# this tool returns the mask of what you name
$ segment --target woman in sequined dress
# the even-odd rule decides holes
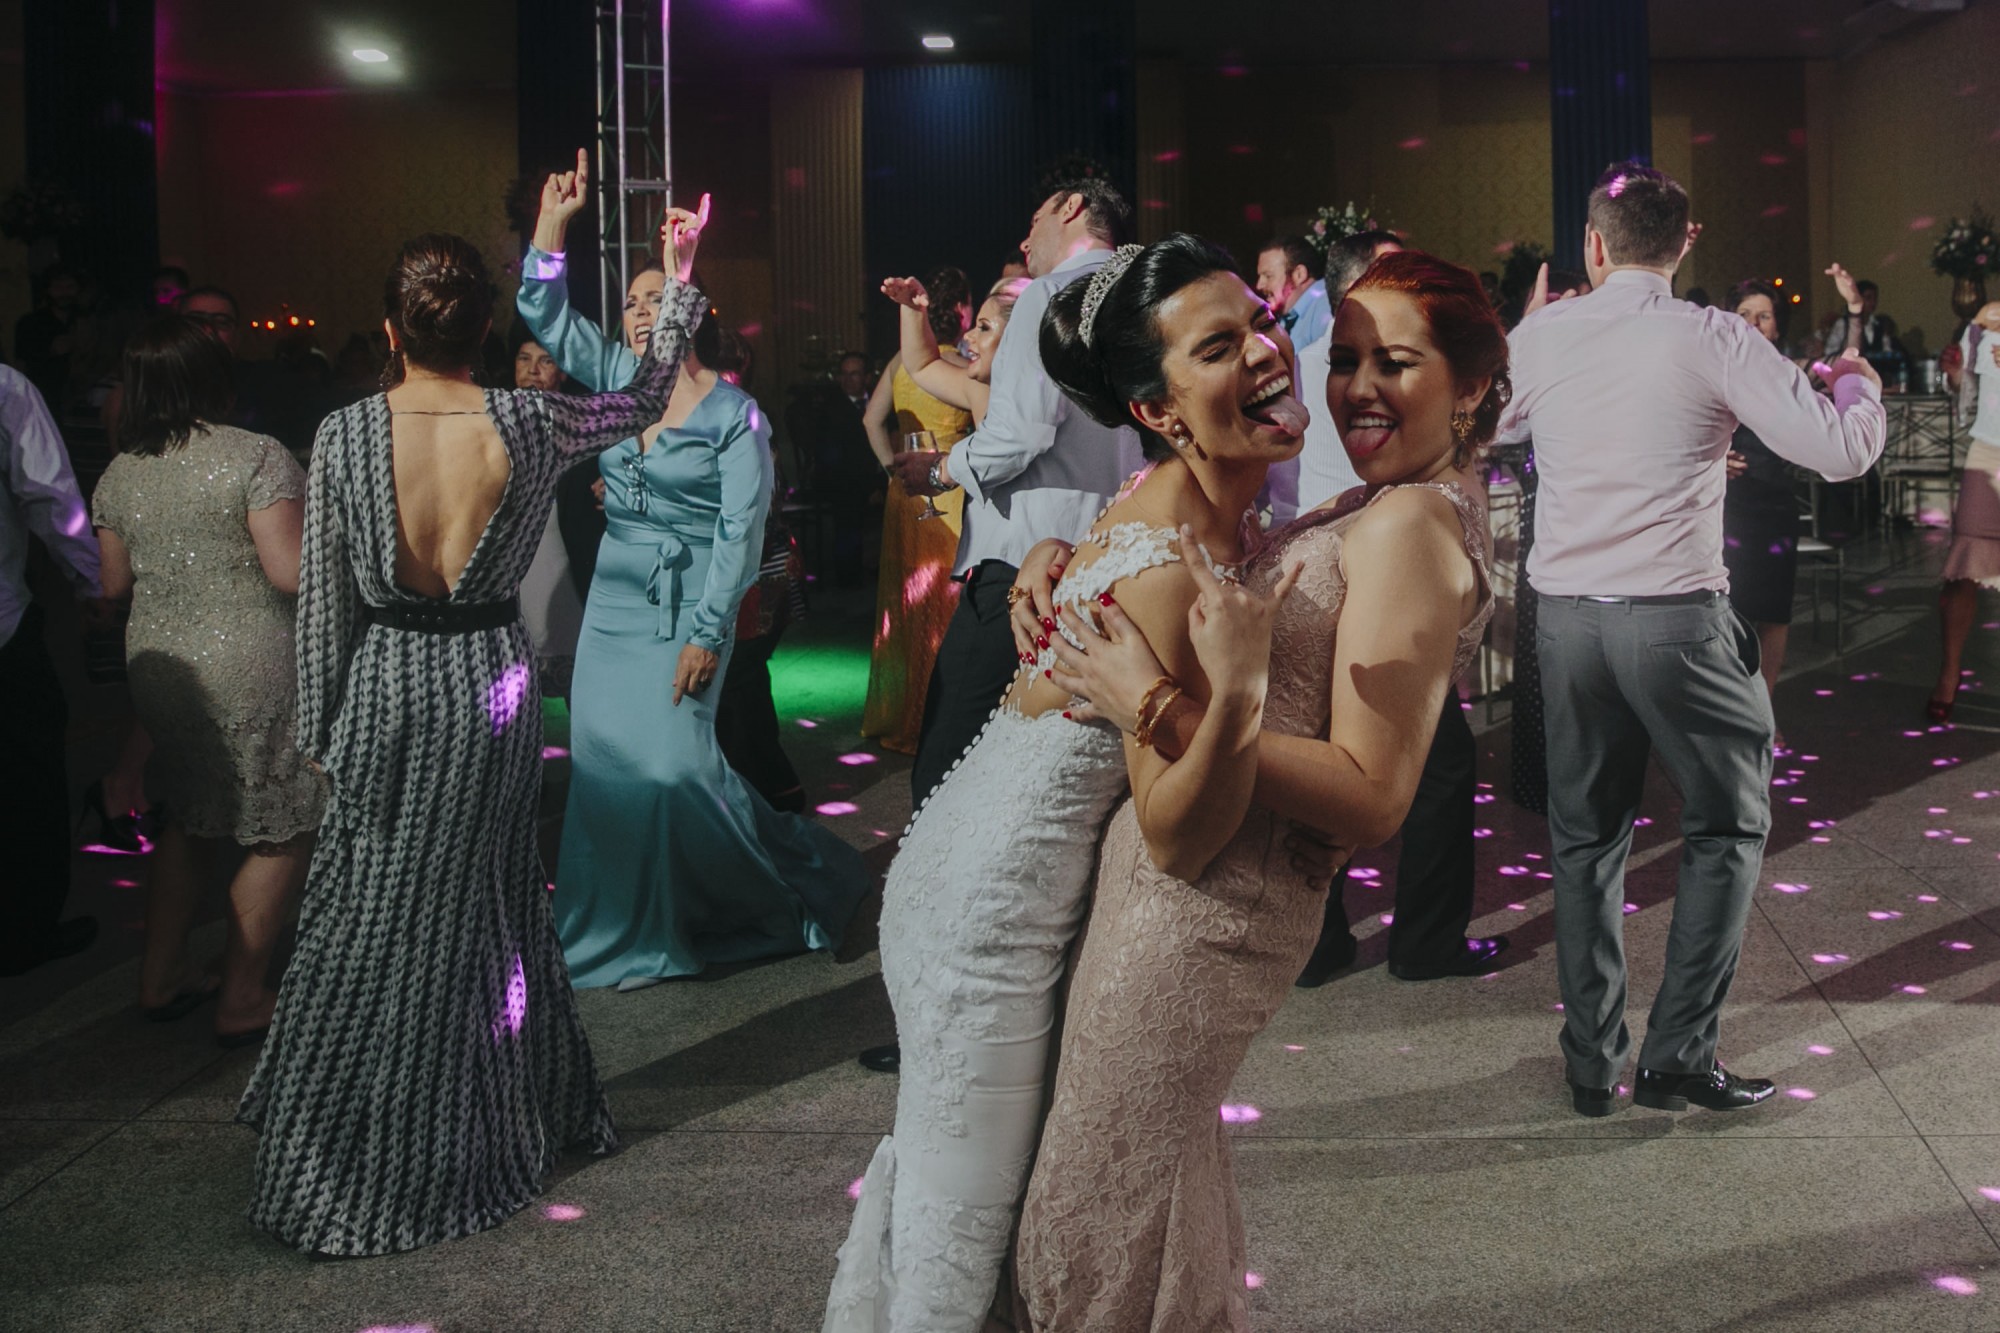
[[[152,771],[174,800],[150,869],[140,1001],[150,1019],[170,1022],[215,997],[217,1039],[228,1046],[260,1039],[277,1000],[265,980],[322,815],[323,782],[300,755],[295,728],[294,623],[306,478],[277,441],[224,425],[231,403],[231,362],[227,349],[195,321],[164,315],[145,326],[124,351],[122,445],[92,497],[107,596],[134,600],[126,636],[131,694],[140,724],[153,741]],[[229,885],[229,930],[218,979],[187,958],[187,936],[213,860],[223,842],[236,842],[249,852]]]

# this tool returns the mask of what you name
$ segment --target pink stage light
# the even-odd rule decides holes
[[[1813,1044],[1806,1047],[1808,1053],[1818,1056],[1826,1056],[1834,1053],[1833,1048],[1822,1044]]]
[[[2000,1188],[1992,1187],[1979,1187],[1978,1192],[1989,1201],[2000,1202]]]
[[[858,808],[854,803],[843,801],[825,802],[816,807],[816,813],[831,817],[849,815],[857,812]]]
[[[577,1220],[584,1216],[586,1210],[580,1206],[568,1204],[551,1204],[543,1207],[542,1214],[548,1220],[554,1222],[567,1222]]]
[[[1263,1279],[1261,1275],[1255,1272],[1245,1272],[1245,1287],[1252,1290],[1261,1288],[1263,1284]]]
[[[542,751],[542,757],[545,761],[568,758],[570,754],[569,750],[560,746],[545,746]]]
[[[497,1041],[503,1028],[511,1034],[518,1035],[524,1024],[527,1011],[527,989],[522,961],[518,954],[514,958],[513,971],[506,989],[502,1013],[493,1022],[493,1035]]]
[[[1248,1104],[1224,1104],[1219,1108],[1221,1121],[1232,1124],[1252,1123],[1261,1120],[1262,1112],[1258,1107]]]
[[[876,763],[878,757],[872,753],[862,752],[857,752],[839,756],[838,762],[847,766],[861,766]]]
[[[1815,1092],[1806,1088],[1801,1087],[1788,1089],[1786,1095],[1795,1099],[1805,1101],[1815,1100],[1817,1096]]]
[[[1950,1294],[1961,1296],[1976,1295],[1980,1289],[1975,1283],[1963,1277],[1954,1275],[1945,1275],[1935,1279],[1933,1285]]]
[[[1927,994],[1927,988],[1923,986],[1914,984],[1905,985],[1900,988],[1903,993],[1911,995],[1922,995]]]
[[[865,1177],[856,1177],[846,1188],[846,1194],[852,1200],[859,1200],[863,1192]]]

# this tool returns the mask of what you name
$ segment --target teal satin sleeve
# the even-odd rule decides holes
[[[717,449],[721,503],[714,531],[713,553],[700,603],[693,613],[687,642],[716,651],[732,637],[740,605],[758,576],[761,565],[764,533],[773,492],[774,476],[769,424],[755,401],[745,401],[743,413],[724,436]]]
[[[516,305],[531,335],[545,348],[560,368],[590,393],[623,388],[633,380],[639,369],[639,358],[621,342],[606,338],[600,329],[577,313],[569,303],[564,256],[550,255],[531,245],[524,260]]]

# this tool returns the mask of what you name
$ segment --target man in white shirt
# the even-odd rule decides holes
[[[1575,1110],[1594,1117],[1615,1111],[1614,1089],[1630,1052],[1622,930],[1624,869],[1649,756],[1655,749],[1681,793],[1684,848],[1663,979],[1651,1010],[1633,1100],[1654,1109],[1743,1109],[1770,1097],[1773,1084],[1728,1073],[1716,1059],[1719,1014],[1733,976],[1768,829],[1773,717],[1757,669],[1755,633],[1731,611],[1721,553],[1725,457],[1739,420],[1779,455],[1837,481],[1863,475],[1880,455],[1887,435],[1878,376],[1852,353],[1821,371],[1832,391],[1831,403],[1767,340],[1732,313],[1675,300],[1670,281],[1693,239],[1685,190],[1664,173],[1629,162],[1609,168],[1590,196],[1584,254],[1593,292],[1531,312],[1511,336],[1514,395],[1501,439],[1533,439],[1540,490],[1528,573],[1538,594],[1538,636],[1547,740],[1557,953],[1565,1022],[1561,1038]]]
[[[1299,456],[1273,466],[1265,492],[1274,523],[1282,523],[1360,484],[1327,410],[1314,410],[1311,415]],[[1332,316],[1350,288],[1378,256],[1405,248],[1397,237],[1385,231],[1368,231],[1335,242],[1328,247],[1321,285],[1328,297],[1326,318],[1308,338],[1294,337],[1299,383],[1319,385],[1327,375]]]
[[[38,391],[20,372],[0,365],[0,701],[0,860],[8,887],[0,897],[0,975],[14,975],[88,947],[98,932],[94,917],[59,919],[69,888],[69,799],[65,760],[66,702],[44,642],[43,614],[32,602],[25,571],[31,536],[41,540],[79,595],[98,597],[99,549],[60,434]]]
[[[1135,431],[1102,427],[1069,403],[1042,369],[1040,323],[1052,294],[1101,267],[1129,226],[1130,206],[1108,182],[1095,176],[1055,182],[1037,210],[1022,248],[1033,282],[1021,293],[996,351],[988,412],[980,427],[947,454],[906,452],[894,459],[900,478],[912,494],[937,494],[958,485],[966,491],[954,576],[963,582],[961,600],[943,639],[927,689],[923,724],[912,774],[913,800],[918,807],[975,738],[1018,670],[1006,597],[1020,562],[1037,542],[1052,537],[1078,542],[1127,477],[1144,463]]]

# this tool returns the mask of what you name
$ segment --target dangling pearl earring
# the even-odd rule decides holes
[[[1208,456],[1194,437],[1186,430],[1185,426],[1179,426],[1173,437],[1175,443],[1190,449],[1202,460],[1206,461]]]

